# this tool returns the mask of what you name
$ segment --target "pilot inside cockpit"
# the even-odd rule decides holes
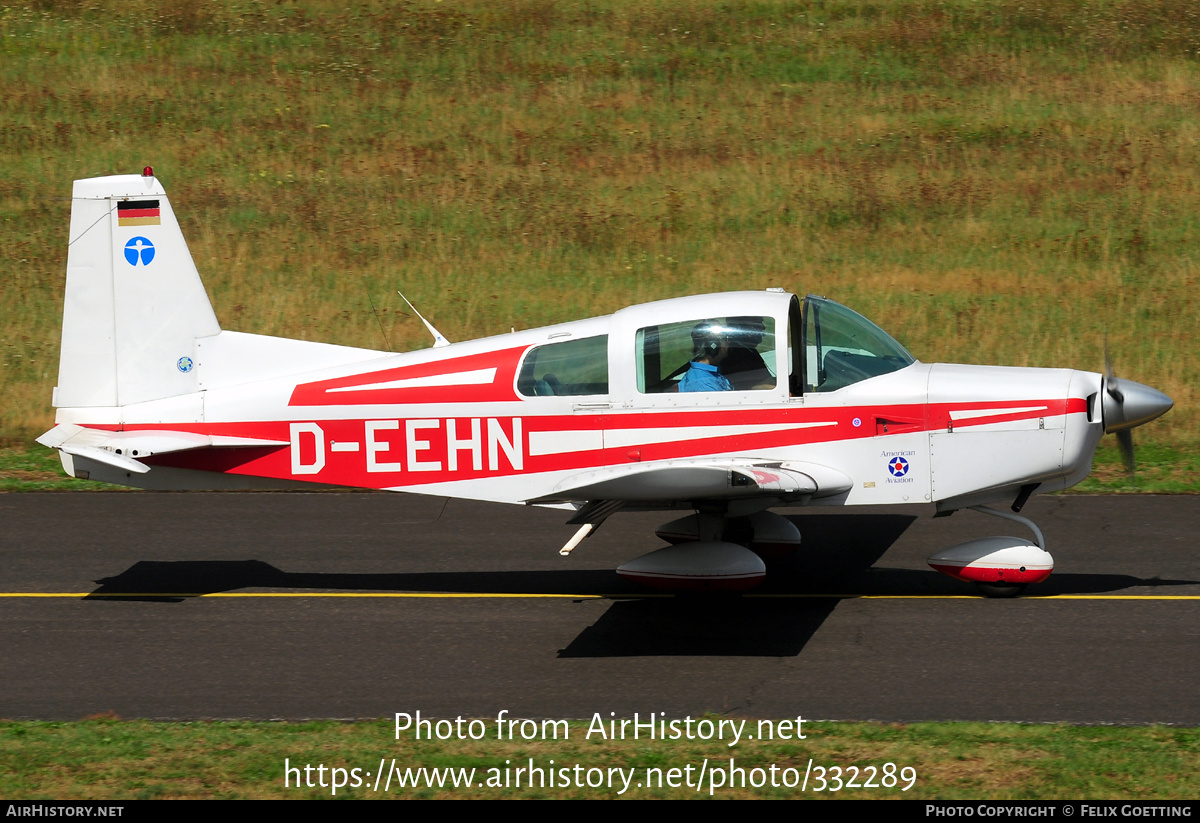
[[[749,390],[771,388],[775,385],[774,377],[758,349],[763,341],[766,328],[762,316],[728,317],[726,324],[728,331],[726,338],[729,344],[728,353],[720,367],[721,371],[731,383],[735,390]]]
[[[774,326],[774,319],[768,315],[754,316],[712,317],[648,326],[638,330],[635,342],[638,391],[651,394],[678,392],[750,391],[767,390],[776,387],[776,376],[770,365],[776,360]]]
[[[733,384],[720,372],[720,365],[727,357],[730,351],[729,341],[726,336],[727,329],[718,323],[710,321],[705,321],[694,326],[691,332],[693,343],[693,358],[679,383],[678,391],[683,392],[728,391],[733,389]]]

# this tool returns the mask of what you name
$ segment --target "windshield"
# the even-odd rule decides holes
[[[830,392],[872,377],[896,371],[916,362],[915,358],[899,343],[879,327],[863,316],[835,302],[812,295],[805,297],[804,310],[806,362],[805,391]]]

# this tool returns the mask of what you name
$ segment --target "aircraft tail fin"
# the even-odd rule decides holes
[[[59,375],[54,400],[55,407],[113,407],[197,392],[196,339],[218,334],[221,330],[162,184],[147,169],[145,175],[126,175],[76,180],[73,189]]]

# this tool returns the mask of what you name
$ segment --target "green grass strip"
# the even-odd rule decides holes
[[[677,798],[710,796],[727,798],[1180,799],[1200,797],[1200,729],[1164,727],[1095,727],[970,723],[903,724],[803,722],[804,739],[779,740],[780,718],[774,719],[775,740],[744,739],[761,731],[757,719],[746,720],[741,741],[731,747],[728,730],[724,740],[647,740],[644,730],[639,739],[604,739],[587,720],[556,726],[558,740],[497,740],[494,717],[475,725],[479,740],[414,740],[409,730],[396,737],[393,718],[352,722],[236,722],[163,723],[102,718],[71,722],[0,722],[0,796],[16,799],[267,798],[333,798],[333,767],[347,770],[336,798]],[[914,769],[915,779],[890,787],[846,787],[851,780],[881,782],[887,763]],[[473,770],[473,787],[427,785],[432,769]],[[514,786],[516,768],[527,768],[530,762],[548,774],[543,783],[569,781],[567,787],[533,785]],[[709,786],[715,769],[729,773],[731,759],[747,773],[747,787]],[[587,777],[619,769],[632,778],[623,794],[619,776],[613,786],[587,787]],[[808,773],[808,785],[789,788],[782,783]],[[740,719],[707,715],[692,720],[714,723]],[[834,792],[834,767],[841,767],[842,788]],[[393,783],[376,782],[382,762]],[[400,788],[398,774],[422,784]],[[671,769],[679,769],[676,787],[667,786]],[[825,789],[817,792],[819,768],[824,768]],[[285,787],[284,760],[295,769]],[[661,773],[663,788],[644,785]],[[697,791],[698,778],[702,764],[708,777]],[[781,729],[794,739],[795,724]]]

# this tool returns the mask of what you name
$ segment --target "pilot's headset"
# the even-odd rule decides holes
[[[712,321],[705,321],[694,326],[691,332],[694,348],[693,359],[714,357],[727,342],[726,339],[727,329],[719,323]]]

